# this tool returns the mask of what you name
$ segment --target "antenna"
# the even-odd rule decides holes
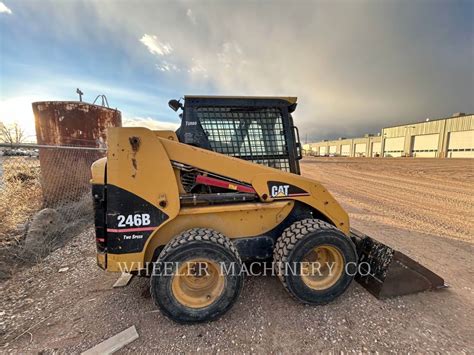
[[[79,101],[82,102],[82,98],[83,92],[78,88],[77,87],[76,92],[79,96]]]

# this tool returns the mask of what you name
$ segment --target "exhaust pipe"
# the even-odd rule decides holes
[[[365,288],[372,294],[379,299],[394,297],[430,290],[434,290],[448,287],[443,278],[434,273],[406,255],[385,245],[362,233],[354,229],[351,229],[351,238],[355,244],[359,259],[359,272],[355,278],[357,282]]]

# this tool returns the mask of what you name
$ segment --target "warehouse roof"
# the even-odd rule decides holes
[[[454,115],[452,116],[440,118],[430,119],[423,121],[414,122],[408,123],[399,124],[391,126],[383,127],[383,129],[385,129],[399,127],[417,124],[421,124],[429,122],[438,121],[442,120],[458,118],[470,116],[474,115],[473,113],[467,113],[469,114],[462,113],[462,114],[455,116]]]

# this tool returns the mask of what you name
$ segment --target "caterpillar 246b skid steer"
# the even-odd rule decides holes
[[[401,253],[351,229],[347,213],[319,182],[299,175],[300,142],[290,114],[296,109],[296,98],[212,97],[186,96],[184,105],[174,99],[169,102],[174,110],[183,109],[179,131],[154,131],[144,128],[111,128],[108,132],[108,157],[96,161],[92,167],[92,188],[94,199],[98,266],[106,270],[150,275],[152,298],[165,314],[178,322],[195,322],[215,319],[227,311],[238,298],[243,283],[245,262],[255,260],[273,260],[272,268],[286,290],[299,301],[310,304],[323,304],[331,301],[344,292],[354,278],[377,297],[387,297],[443,287],[444,280]]]

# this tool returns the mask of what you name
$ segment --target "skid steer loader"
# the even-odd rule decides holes
[[[295,299],[308,304],[326,304],[343,293],[354,278],[376,296],[382,298],[443,287],[444,280],[401,253],[351,228],[347,213],[320,183],[299,175],[300,143],[291,115],[296,107],[296,98],[216,97],[186,96],[184,105],[175,99],[169,102],[174,110],[183,109],[181,127],[176,131],[154,131],[144,128],[109,128],[107,157],[92,164],[92,189],[94,201],[97,255],[98,266],[108,271],[149,274],[152,297],[163,313],[175,321],[189,323],[216,319],[232,307],[239,295],[243,282],[245,261],[273,259],[272,268],[286,289]]]

